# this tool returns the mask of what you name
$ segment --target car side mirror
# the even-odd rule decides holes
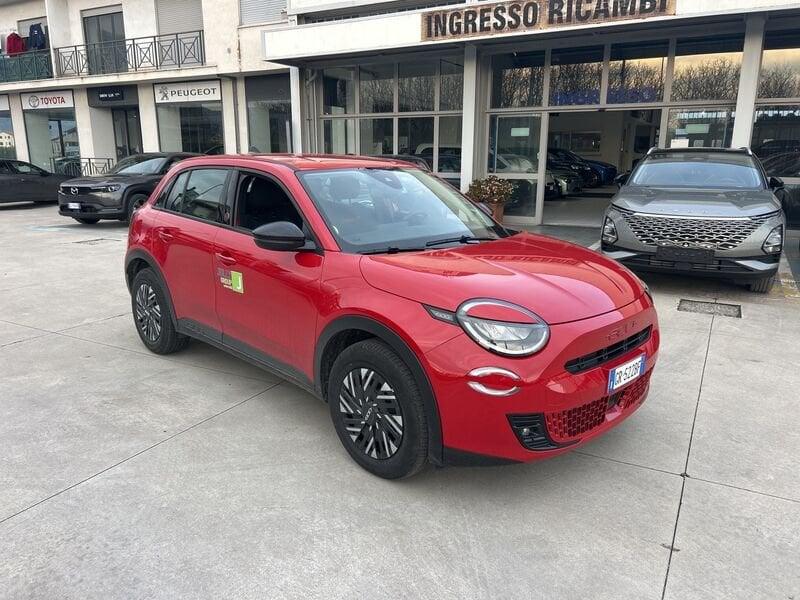
[[[770,189],[774,190],[778,190],[783,189],[785,185],[782,179],[774,176],[769,176],[769,185]]]
[[[616,178],[615,176],[614,182],[617,186],[621,187],[625,185],[629,179],[630,173],[622,173],[624,174],[619,174]]]
[[[276,251],[294,251],[302,249],[306,245],[307,239],[304,233],[293,223],[286,221],[279,221],[265,224],[253,230],[254,241],[257,246],[264,249]]]

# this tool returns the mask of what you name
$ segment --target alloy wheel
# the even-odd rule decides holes
[[[342,420],[347,432],[356,448],[373,459],[384,460],[392,457],[400,448],[404,432],[402,411],[394,390],[388,382],[373,369],[360,367],[352,370],[346,375],[340,386],[339,407]]]
[[[135,313],[137,325],[143,336],[151,343],[157,343],[162,329],[162,311],[155,292],[152,286],[146,283],[142,283],[137,290],[135,300],[136,308]]]

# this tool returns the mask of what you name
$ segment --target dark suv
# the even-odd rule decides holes
[[[73,218],[82,224],[95,224],[102,219],[129,221],[133,211],[144,203],[170,168],[179,161],[197,155],[188,153],[145,153],[123,159],[110,172],[105,174],[68,180],[60,185],[58,194],[59,214]]]

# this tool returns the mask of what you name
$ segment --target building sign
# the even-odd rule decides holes
[[[125,98],[125,91],[123,87],[102,87],[97,90],[97,97],[100,102],[124,102]]]
[[[21,94],[21,101],[23,110],[44,110],[62,108],[74,108],[74,101],[71,89],[65,91],[56,91],[37,93],[25,93]]]
[[[9,99],[7,95],[2,95],[4,96],[0,96],[0,111],[6,111],[10,110],[10,108]]]
[[[170,83],[155,84],[154,87],[156,103],[162,104],[213,101],[217,101],[221,100],[221,83],[218,79],[209,81]]]
[[[594,25],[616,21],[674,15],[676,0],[520,0],[508,2],[473,5],[456,9],[431,11],[422,14],[422,41],[428,41],[465,37],[493,35],[577,25]]]

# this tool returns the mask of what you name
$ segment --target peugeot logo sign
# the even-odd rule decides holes
[[[77,196],[79,193],[79,189],[76,187],[71,187],[70,189],[70,193],[73,195]]]

